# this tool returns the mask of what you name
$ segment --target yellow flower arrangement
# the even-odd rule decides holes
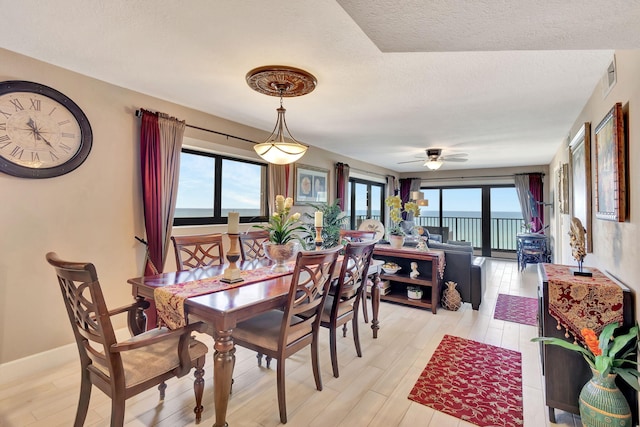
[[[389,235],[395,235],[404,236],[404,232],[400,226],[400,222],[403,220],[402,215],[403,212],[411,213],[416,217],[420,215],[420,207],[414,202],[406,202],[403,210],[402,205],[402,201],[400,196],[390,196],[385,199],[385,203],[390,209],[390,214],[391,226],[389,229]]]

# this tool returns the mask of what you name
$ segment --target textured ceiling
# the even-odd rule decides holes
[[[306,143],[401,172],[423,170],[422,163],[397,164],[421,156],[428,147],[444,148],[443,154],[465,152],[470,160],[465,163],[445,163],[444,169],[536,165],[549,163],[613,58],[613,50],[640,48],[640,2],[627,0],[597,1],[423,1],[245,0],[241,1],[199,0],[180,2],[173,0],[104,1],[58,0],[53,2],[0,0],[4,23],[0,27],[0,46],[89,76],[268,131],[272,130],[279,100],[252,91],[245,82],[245,73],[255,67],[272,64],[291,65],[311,72],[319,79],[317,89],[305,97],[284,99],[291,134]],[[192,123],[206,128],[208,123]]]

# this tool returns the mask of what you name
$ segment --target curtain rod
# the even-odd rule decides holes
[[[258,144],[255,141],[240,137],[213,130],[185,123],[185,126],[191,128],[207,132],[212,133],[230,138],[252,143],[253,144]],[[137,117],[141,117],[142,115],[142,111],[138,109],[135,113],[136,118]]]
[[[359,168],[350,167],[350,171],[351,170],[362,173],[380,177],[385,178],[389,175],[384,175],[377,173],[369,171],[358,169]]]

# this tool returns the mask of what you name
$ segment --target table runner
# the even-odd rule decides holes
[[[296,263],[294,261],[287,263],[289,271],[275,273],[271,271],[271,266],[266,266],[251,270],[242,270],[240,274],[244,281],[235,283],[226,283],[221,281],[223,274],[217,276],[156,288],[154,291],[154,297],[159,321],[171,329],[179,328],[186,325],[186,320],[184,310],[184,302],[188,298],[238,287],[270,279],[292,274],[292,266]]]
[[[574,342],[578,340],[584,344],[584,339],[580,333],[582,328],[590,328],[598,335],[607,324],[614,323],[622,324],[623,318],[623,289],[596,268],[589,268],[593,272],[593,277],[573,276],[569,266],[551,264],[542,264],[548,279],[549,295],[549,314],[558,321],[557,329],[565,328],[565,337],[570,338],[569,332],[574,338]]]

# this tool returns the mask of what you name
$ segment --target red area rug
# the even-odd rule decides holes
[[[535,298],[525,297],[503,294],[499,294],[497,300],[495,308],[494,317],[495,319],[502,320],[535,326],[538,325],[537,317],[538,311],[538,300]]]
[[[514,427],[523,425],[522,388],[522,368],[521,353],[449,335],[445,335],[409,395],[409,399],[479,426],[495,426]]]

